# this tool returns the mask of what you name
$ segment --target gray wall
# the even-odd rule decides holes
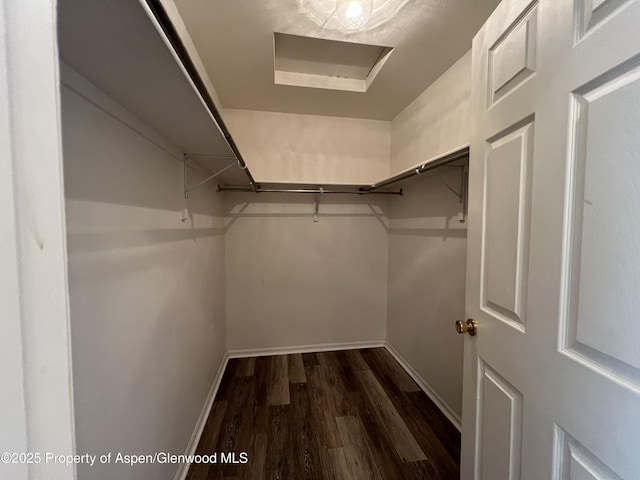
[[[455,419],[461,415],[462,386],[463,337],[455,333],[454,321],[463,318],[465,310],[466,243],[466,224],[459,223],[458,218],[461,207],[455,195],[445,187],[444,182],[459,190],[459,176],[457,170],[444,167],[418,176],[403,186],[405,195],[391,199],[389,214],[389,264],[387,340],[432,389]]]
[[[227,318],[228,346],[230,350],[249,350],[385,340],[388,238],[385,213],[387,198],[325,195],[321,200],[319,222],[313,223],[313,196],[288,194],[225,194],[229,221],[226,238]]]
[[[468,145],[470,141],[470,104],[471,82],[471,49],[391,121],[390,170],[392,174],[421,164]]]
[[[211,189],[198,190],[186,205],[182,190],[182,166],[177,159],[119,120],[129,114],[114,102],[99,95],[91,85],[75,82],[91,102],[64,86],[62,90],[62,107],[73,363],[77,452],[97,454],[115,452],[144,454],[158,452],[184,453],[226,350],[224,275],[224,220],[220,197]],[[134,467],[111,465],[78,468],[78,477],[84,480],[109,478],[149,480],[173,478],[177,465],[152,464]],[[193,218],[183,224],[179,212],[188,204]],[[146,136],[157,138],[142,125],[138,125]]]
[[[277,182],[335,184],[365,184],[374,183],[389,176],[390,133],[391,123],[386,121],[273,112],[225,109],[225,119],[257,182]]]

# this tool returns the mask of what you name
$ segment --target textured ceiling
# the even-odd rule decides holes
[[[230,108],[390,120],[423,91],[471,47],[472,38],[500,0],[410,0],[390,19],[377,27],[355,33],[344,33],[338,30],[323,28],[305,14],[300,0],[174,0],[225,108]],[[395,47],[394,51],[367,92],[348,92],[274,84],[273,32]]]

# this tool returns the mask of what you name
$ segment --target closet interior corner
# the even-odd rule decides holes
[[[204,410],[211,406],[212,383],[219,382],[229,357],[386,346],[458,430],[462,406],[462,339],[451,333],[451,319],[464,318],[465,302],[467,172],[469,156],[467,118],[470,54],[465,54],[404,110],[387,120],[226,108],[214,89],[216,73],[202,68],[202,59],[195,58],[183,26],[175,24],[174,2],[115,0],[58,1],[60,79],[77,450],[82,451],[148,451],[181,452],[192,450]],[[79,466],[82,479],[124,476],[127,465]],[[176,466],[158,463],[141,466],[142,478],[171,478]],[[448,98],[432,112],[432,98]]]

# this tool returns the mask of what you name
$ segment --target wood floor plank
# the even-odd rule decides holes
[[[238,366],[236,370],[236,376],[253,376],[254,372],[256,357],[245,358],[239,359]]]
[[[342,442],[344,446],[344,452],[350,466],[350,474],[353,478],[365,480],[384,480],[380,471],[374,459],[373,453],[367,441],[365,432],[357,416],[348,416],[346,417],[337,417],[336,422],[342,438]]]
[[[401,469],[403,478],[438,480],[443,480],[448,477],[443,477],[443,475],[433,464],[428,461],[421,461],[417,462],[411,462],[401,465]],[[459,476],[455,478],[458,480]]]
[[[393,372],[392,366],[387,363],[392,363],[401,368],[392,356],[380,356],[373,350],[369,350],[362,355],[371,367],[372,371],[387,394],[394,406],[420,446],[426,457],[446,478],[459,475],[459,453],[444,445],[433,429],[430,421],[425,421],[424,412],[417,408],[411,397],[418,392],[407,392],[403,390],[401,383],[397,381],[397,374]],[[444,417],[451,429],[455,429],[438,410],[439,414]],[[420,402],[421,407],[429,406],[426,402]],[[428,408],[426,411],[433,414]]]
[[[366,401],[366,394],[357,392],[348,394],[349,402],[356,408],[357,415],[365,433],[365,440],[367,444],[367,448],[371,450],[374,461],[384,480],[409,480],[401,474],[400,467],[402,460],[397,453],[394,447],[393,441],[387,434],[384,426],[378,420],[371,406],[370,402]]]
[[[352,480],[349,471],[348,461],[347,460],[344,447],[337,447],[335,448],[331,448],[327,450],[328,454],[328,461],[331,465],[332,472],[333,476],[331,478],[338,480]]]
[[[289,388],[288,365],[287,355],[278,355],[271,358],[271,373],[269,389],[269,406],[284,405],[290,404]]]
[[[228,401],[224,400],[219,401],[215,401],[213,405],[199,441],[198,447],[196,449],[196,454],[208,454],[214,451],[221,428],[222,423],[227,409]]]
[[[233,397],[228,403],[224,417],[220,434],[216,443],[215,452],[228,454],[233,453],[238,454],[247,450],[250,443],[253,420],[252,410],[245,406],[254,404],[254,377],[235,377],[240,380],[235,386]],[[218,463],[210,466],[207,479],[222,479],[229,477],[238,476],[240,472],[245,466],[240,464],[226,463],[228,464]]]
[[[343,352],[323,352],[318,355],[322,377],[322,381],[326,389],[326,395],[328,400],[327,404],[331,412],[335,417],[352,415],[353,409],[346,400],[345,394],[353,390],[348,382],[355,380],[355,377],[347,378],[344,373],[344,369],[348,370],[348,366],[342,361],[340,355]],[[356,385],[359,382],[355,381]]]
[[[300,354],[293,354],[288,356],[288,362],[289,382],[293,384],[294,383],[306,383],[306,378],[304,365],[302,355]]]
[[[364,360],[375,373],[378,376],[382,375],[390,382],[395,383],[402,392],[414,392],[421,391],[419,386],[385,348],[376,348],[374,349],[368,349],[361,354]]]
[[[307,384],[309,388],[308,393],[310,404],[310,412],[313,428],[316,433],[319,444],[322,448],[334,448],[342,446],[340,435],[335,421],[336,415],[336,395],[333,388],[326,382],[326,373],[323,367],[320,365],[307,369],[306,374],[308,380]]]
[[[270,407],[269,430],[267,445],[267,454],[265,464],[265,478],[272,480],[286,480],[297,478],[293,472],[292,465],[293,453],[291,433],[290,410],[290,405],[277,405]]]
[[[368,370],[369,366],[362,357],[360,350],[345,350],[343,352],[345,360],[354,370]]]
[[[305,367],[305,368],[319,365],[319,362],[317,358],[317,354],[315,353],[302,353],[303,363]]]
[[[416,384],[385,349],[360,350],[311,353],[230,360],[196,451],[200,453],[222,452],[239,454],[246,451],[250,459],[247,464],[192,465],[187,476],[188,480],[271,480],[276,479],[345,480],[453,480],[459,477],[460,434],[423,391],[416,391]]]
[[[384,425],[388,434],[393,440],[395,449],[402,460],[406,462],[425,460],[426,456],[399,414],[391,401],[373,373],[365,370],[357,373],[367,397],[370,401],[379,422]]]
[[[311,408],[311,404],[308,393],[309,387],[306,383],[296,383],[291,386],[291,409],[290,413],[293,448],[293,469],[300,478],[304,478],[310,480],[320,480],[323,478],[321,462],[319,454],[319,445],[315,434],[314,434]]]
[[[360,385],[356,373],[361,370],[360,365],[356,365],[345,351],[335,352],[335,357],[332,359],[331,366],[337,373],[340,377],[343,387],[346,392],[352,392],[359,391]]]
[[[460,457],[461,433],[457,429],[446,417],[429,397],[423,392],[412,392],[407,394],[408,403],[406,407],[412,415],[416,417],[416,425],[428,428],[431,432],[430,437],[436,439],[450,455],[455,465],[459,465]]]
[[[252,408],[253,419],[252,434],[268,434],[269,387],[271,376],[271,365],[272,357],[266,357],[260,357],[256,359],[254,370],[254,404],[246,407]]]
[[[240,478],[244,480],[265,480],[265,464],[267,452],[268,438],[267,433],[259,433],[252,435],[250,445],[248,451],[248,462],[245,469],[244,467],[242,470]]]
[[[233,392],[234,384],[241,380],[236,377],[236,371],[239,365],[239,359],[229,359],[222,378],[215,400],[227,400],[229,395]]]
[[[220,432],[223,419],[226,412],[228,402],[224,400],[214,402],[207,421],[202,433],[195,453],[199,455],[207,455],[215,452],[215,447]],[[206,480],[211,465],[206,463],[201,464],[193,464],[189,470],[186,480]]]

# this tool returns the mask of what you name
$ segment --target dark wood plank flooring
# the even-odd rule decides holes
[[[218,454],[218,464],[192,464],[188,474],[188,480],[223,479],[307,480],[312,479],[402,480],[419,479],[442,480],[459,478],[460,433],[384,348],[369,349],[235,359],[229,361],[212,409],[197,448],[197,454]],[[248,463],[220,463],[220,453],[248,453]]]

